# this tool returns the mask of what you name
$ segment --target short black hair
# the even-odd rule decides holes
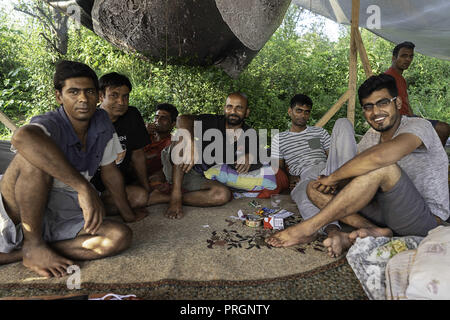
[[[74,61],[64,60],[60,60],[56,65],[54,77],[53,76],[54,89],[61,92],[64,85],[66,79],[84,77],[91,78],[97,91],[99,90],[99,83],[98,78],[95,72],[88,66],[86,64]]]
[[[362,83],[358,90],[358,95],[361,106],[362,104],[362,100],[370,96],[374,91],[378,91],[383,89],[387,89],[392,97],[396,97],[398,94],[398,90],[396,85],[395,78],[389,75],[385,74],[378,75],[374,75],[370,77]]]
[[[124,85],[128,87],[130,91],[132,90],[132,86],[130,80],[125,76],[116,72],[114,72],[103,75],[99,80],[100,91],[104,93],[105,92],[107,87],[114,87],[114,88],[123,86]]]
[[[163,110],[169,112],[171,116],[171,121],[174,122],[175,122],[179,113],[177,109],[174,105],[167,103],[160,103],[162,104],[158,104],[155,109],[155,112],[159,110]]]
[[[306,95],[302,94],[295,94],[290,101],[290,108],[294,108],[297,105],[305,105],[311,108],[312,108],[313,104],[311,98]]]
[[[393,50],[393,56],[397,58],[399,53],[400,49],[405,47],[410,49],[414,50],[415,46],[415,44],[411,42],[407,41],[401,43],[396,45]]]

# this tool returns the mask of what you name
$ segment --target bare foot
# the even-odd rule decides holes
[[[171,200],[169,204],[169,206],[165,214],[166,217],[170,219],[181,219],[184,215],[182,208],[182,200]]]
[[[317,233],[309,235],[305,232],[302,224],[297,224],[299,225],[292,226],[265,239],[266,243],[272,246],[277,247],[284,247],[295,246],[293,245],[308,243],[316,239]]]
[[[347,233],[336,230],[332,230],[334,231],[328,232],[328,237],[323,242],[324,246],[327,247],[329,257],[335,258],[341,255],[344,250],[348,249],[352,245],[352,241],[350,241],[349,234]]]
[[[49,278],[53,276],[56,277],[61,277],[67,275],[67,269],[69,266],[75,264],[70,260],[65,258],[57,254],[44,243],[34,244],[35,245],[25,243],[22,249],[23,257],[23,265],[28,268],[42,276]]]
[[[377,237],[392,237],[393,235],[392,231],[388,228],[383,228],[378,227],[374,228],[362,228],[354,231],[349,234],[349,238],[351,242],[354,242],[358,237],[363,238],[370,236]]]

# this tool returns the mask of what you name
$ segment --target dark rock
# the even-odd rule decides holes
[[[291,0],[248,0],[244,1],[226,0],[104,0],[87,0],[57,1],[47,0],[48,3],[74,17],[80,17],[81,24],[87,27],[122,50],[138,52],[147,57],[164,61],[168,63],[192,65],[215,65],[223,69],[232,77],[237,77],[257,54],[280,24]],[[74,6],[79,7],[79,15],[72,14]]]

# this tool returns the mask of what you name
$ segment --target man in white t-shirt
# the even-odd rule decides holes
[[[117,187],[123,179],[115,163],[123,151],[112,124],[105,111],[96,108],[98,100],[98,80],[94,71],[86,65],[71,61],[61,61],[56,67],[54,82],[56,99],[61,106],[56,110],[33,118],[30,123],[16,130],[10,142],[16,153],[1,181],[0,214],[0,264],[23,261],[24,266],[45,277],[60,277],[67,274],[67,268],[74,264],[72,260],[92,260],[116,254],[126,249],[131,243],[131,229],[124,224],[114,221],[103,221],[105,210],[97,192],[89,182],[100,165],[106,187],[117,196],[118,207],[133,214],[124,193],[121,194]]]
[[[323,226],[335,220],[339,220],[357,228],[349,234],[339,231],[332,232],[324,242],[331,256],[339,256],[357,237],[407,235],[426,236],[428,232],[449,218],[449,193],[447,180],[448,172],[448,158],[435,131],[426,119],[402,117],[399,112],[401,105],[394,77],[383,74],[370,77],[360,87],[358,91],[359,99],[362,106],[365,118],[372,128],[368,131],[359,144],[359,154],[328,176],[323,176],[308,185],[308,198],[322,210],[310,219],[276,234],[267,240],[269,244],[279,247],[295,245],[316,232]],[[332,194],[338,183],[346,179],[353,179],[336,195]]]
[[[297,94],[291,99],[288,113],[291,119],[291,128],[274,136],[271,147],[272,152],[271,157],[278,161],[279,168],[286,171],[290,182],[291,198],[296,203],[300,213],[305,221],[321,211],[308,198],[306,191],[309,182],[316,179],[322,174],[328,175],[354,156],[356,152],[356,145],[352,124],[346,119],[338,119],[335,124],[331,138],[324,128],[307,125],[313,103],[309,97],[303,94]],[[331,230],[340,230],[339,223],[335,221],[328,225],[324,226],[320,231],[327,233]],[[318,235],[314,233],[313,237],[302,239],[302,242],[309,242]],[[339,143],[340,148],[336,148]]]

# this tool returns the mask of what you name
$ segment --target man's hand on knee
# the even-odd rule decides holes
[[[103,217],[105,216],[105,210],[102,202],[95,189],[89,184],[88,184],[86,188],[80,192],[78,192],[78,197],[80,208],[82,209],[85,222],[84,229],[87,233],[91,234],[95,234],[98,230],[103,221]]]
[[[337,189],[338,182],[332,179],[328,176],[321,175],[317,180],[313,182],[312,187],[318,191],[324,194],[335,194]]]

